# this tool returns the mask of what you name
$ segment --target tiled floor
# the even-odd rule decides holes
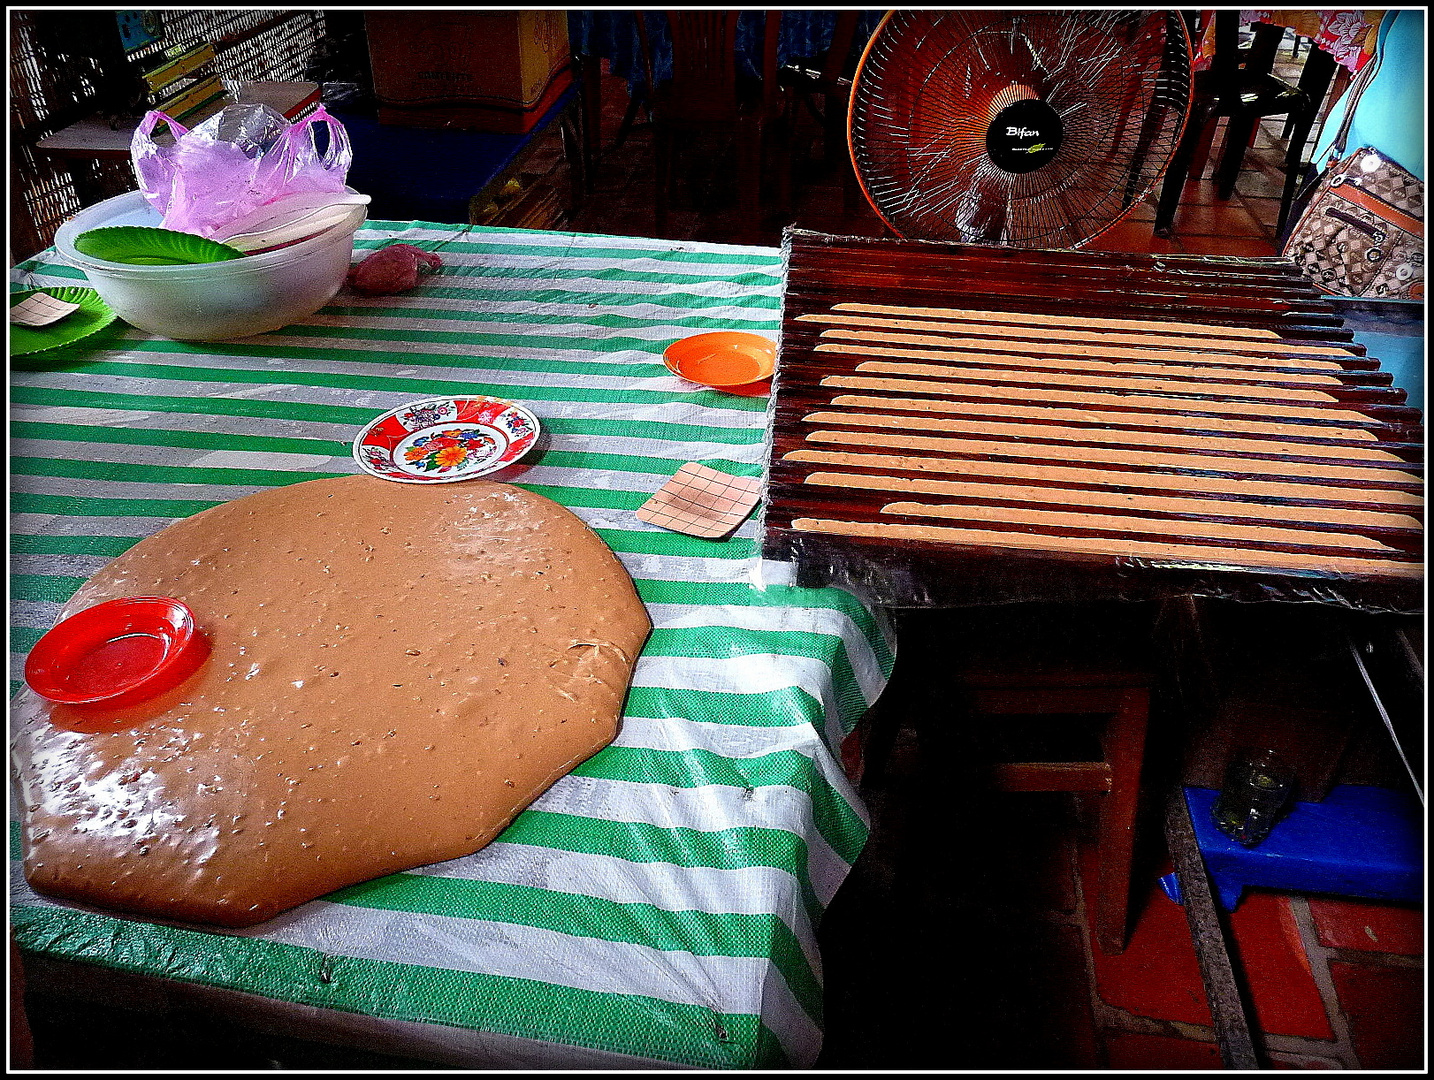
[[[806,113],[801,113],[788,147],[793,161],[793,205],[784,212],[770,208],[756,237],[745,232],[736,208],[736,191],[731,179],[736,150],[715,139],[695,148],[680,171],[667,233],[669,238],[778,245],[784,225],[848,235],[891,235],[844,173],[845,167],[826,167],[821,160],[821,133]],[[1247,156],[1232,199],[1221,202],[1210,179],[1193,179],[1187,183],[1168,240],[1153,236],[1156,189],[1129,216],[1090,242],[1092,249],[1261,256],[1278,254],[1275,234],[1283,183],[1283,118],[1274,118],[1263,123]],[[569,227],[577,231],[632,235],[656,235],[653,207],[654,169],[651,132],[640,119],[617,149],[614,145],[627,100],[625,82],[610,76],[603,78],[602,151],[595,174],[595,189]],[[1223,121],[1213,141],[1212,164],[1223,146]]]
[[[1280,139],[1284,120],[1276,118],[1265,121],[1257,131],[1254,145],[1249,148],[1231,200],[1219,200],[1214,182],[1208,178],[1216,154],[1223,146],[1223,121],[1217,129],[1210,163],[1203,178],[1187,181],[1169,238],[1153,236],[1155,193],[1126,219],[1094,239],[1089,246],[1094,249],[1244,256],[1269,256],[1278,254],[1276,231],[1284,180],[1282,167],[1285,145]]]

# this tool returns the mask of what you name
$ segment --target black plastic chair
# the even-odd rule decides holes
[[[1297,87],[1271,73],[1276,53],[1285,31],[1281,27],[1256,23],[1252,45],[1242,50],[1239,43],[1239,14],[1236,10],[1215,12],[1215,49],[1210,68],[1195,73],[1191,109],[1185,133],[1168,170],[1158,202],[1154,232],[1167,238],[1199,148],[1208,144],[1209,130],[1221,115],[1228,118],[1224,145],[1213,176],[1219,200],[1230,199],[1255,127],[1264,116],[1289,116],[1290,134],[1284,168],[1286,175],[1278,228],[1283,228],[1302,169],[1303,153],[1320,104],[1334,72],[1334,60],[1318,47],[1311,49]],[[1187,22],[1193,23],[1193,13],[1186,13]]]

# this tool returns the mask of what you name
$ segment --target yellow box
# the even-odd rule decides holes
[[[428,10],[368,11],[365,16],[375,91],[383,122],[405,122],[394,117],[410,116],[415,126],[467,126],[496,131],[526,131],[566,87],[570,56],[565,11],[472,11]]]

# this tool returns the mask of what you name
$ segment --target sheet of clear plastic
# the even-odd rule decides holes
[[[135,541],[205,507],[280,484],[355,471],[350,441],[372,417],[447,389],[520,401],[540,416],[552,445],[516,482],[565,505],[601,536],[627,567],[655,625],[651,643],[637,663],[615,742],[559,781],[481,852],[343,890],[243,932],[179,926],[52,900],[27,889],[17,850],[11,864],[12,926],[41,986],[45,959],[94,975],[93,987],[142,990],[250,1023],[466,1068],[760,1068],[812,1065],[822,1044],[822,969],[815,928],[867,839],[866,811],[836,758],[842,741],[884,686],[894,660],[875,617],[845,590],[801,588],[786,565],[761,559],[755,519],[720,542],[685,536],[642,522],[635,510],[690,460],[734,475],[759,476],[767,453],[765,403],[686,384],[662,365],[665,346],[715,323],[776,338],[781,296],[781,255],[772,248],[376,221],[358,232],[361,248],[399,241],[441,252],[444,266],[402,297],[343,296],[306,321],[243,343],[175,354],[142,332],[123,328],[64,367],[16,363],[12,449],[12,677],[18,680],[25,651],[81,582]],[[16,275],[34,286],[72,281],[51,251]]]
[[[149,111],[136,129],[131,146],[134,171],[146,200],[164,216],[160,227],[210,238],[223,237],[227,225],[286,195],[311,192],[342,193],[353,153],[344,127],[320,106],[310,117],[291,123],[267,104],[245,103],[229,105],[190,130],[159,111]],[[156,137],[159,125],[165,125],[169,134]],[[319,126],[327,130],[321,148]]]

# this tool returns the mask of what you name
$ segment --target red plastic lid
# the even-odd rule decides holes
[[[152,697],[175,686],[195,671],[209,655],[209,643],[197,626],[192,611],[180,600],[166,597],[132,597],[103,602],[63,620],[39,639],[26,659],[24,679],[36,693],[53,702],[79,706],[119,707]]]

